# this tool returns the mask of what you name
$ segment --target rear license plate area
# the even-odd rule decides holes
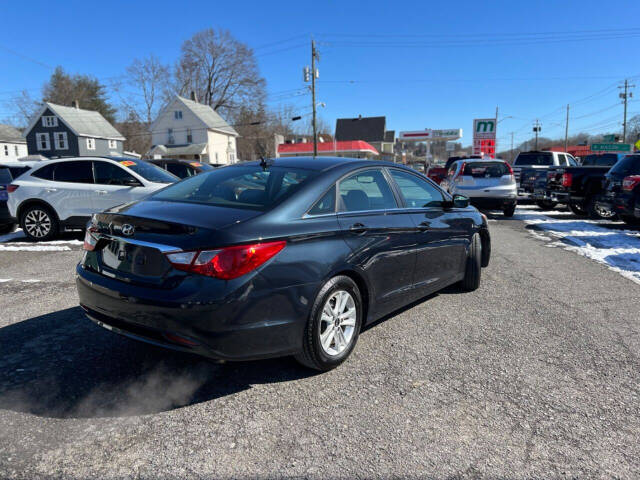
[[[159,250],[153,248],[132,244],[120,239],[109,239],[100,252],[102,265],[113,271],[135,276],[150,277],[159,277],[164,275],[167,271],[169,266],[167,261]]]

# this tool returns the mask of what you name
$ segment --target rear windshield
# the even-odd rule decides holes
[[[583,158],[582,166],[612,166],[618,161],[620,157],[616,154],[603,154],[601,155],[588,155]]]
[[[628,155],[622,159],[611,168],[610,173],[621,175],[631,175],[640,174],[640,155]]]
[[[13,179],[13,178],[10,171],[8,167],[0,167],[0,184],[10,184]]]
[[[175,185],[168,187],[148,198],[156,200],[214,205],[265,211],[288,197],[301,187],[304,183],[316,175],[316,171],[303,169],[272,166],[265,170],[256,165],[225,168],[219,169],[191,177]]]
[[[180,179],[172,174],[157,166],[145,161],[134,159],[115,159],[121,165],[130,169],[150,182],[163,183],[170,184],[178,181]]]
[[[523,165],[546,166],[553,165],[553,155],[550,153],[537,152],[533,153],[520,153],[516,159],[514,165],[520,166]]]
[[[510,173],[508,166],[503,162],[475,162],[473,163],[466,163],[463,175],[466,176],[470,176],[478,178],[485,177],[501,177],[504,175],[509,175]]]

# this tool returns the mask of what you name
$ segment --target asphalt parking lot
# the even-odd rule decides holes
[[[639,321],[640,289],[634,270],[640,256],[640,233],[614,222],[587,222],[581,226],[563,212],[543,213],[534,209],[520,209],[513,220],[492,215],[493,256],[479,290],[464,295],[451,288],[380,321],[362,334],[352,357],[340,369],[316,375],[287,358],[257,362],[219,364],[141,344],[105,331],[85,319],[78,307],[72,271],[81,253],[81,236],[70,234],[54,243],[29,244],[17,233],[0,239],[0,410],[0,478],[152,478],[271,477],[348,478],[393,477],[476,478],[637,478],[640,474],[640,336]]]

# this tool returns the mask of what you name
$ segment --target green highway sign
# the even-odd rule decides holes
[[[590,148],[593,151],[618,152],[631,152],[631,144],[615,143],[600,143],[598,144],[592,144]]]

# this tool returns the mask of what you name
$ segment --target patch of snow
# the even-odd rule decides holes
[[[8,282],[12,280],[11,278],[0,278],[0,283],[4,283]]]
[[[69,251],[72,249],[67,246],[45,245],[36,244],[14,245],[11,244],[5,245],[0,244],[0,252],[3,251]]]
[[[573,219],[569,220],[553,218],[554,212],[550,216],[531,209],[518,206],[515,217],[536,228],[530,230],[531,234],[537,238],[548,241],[553,238],[557,240],[546,245],[550,247],[560,247],[604,264],[629,279],[640,284],[640,232],[626,229],[617,229],[623,223],[616,223],[616,229],[610,229],[604,225],[612,225],[612,221],[604,220]]]

